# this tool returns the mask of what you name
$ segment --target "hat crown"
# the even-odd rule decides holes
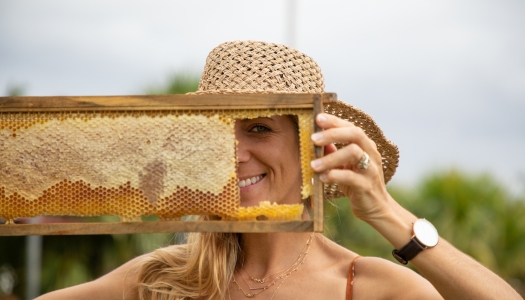
[[[324,80],[320,68],[313,59],[293,48],[284,45],[255,41],[234,41],[224,43],[218,46],[211,51],[206,60],[206,64],[200,81],[197,93],[320,93],[324,92]]]

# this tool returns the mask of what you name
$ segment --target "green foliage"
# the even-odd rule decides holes
[[[184,94],[189,92],[193,92],[197,91],[200,79],[200,76],[196,75],[186,72],[178,72],[170,75],[168,82],[163,85],[159,86],[153,86],[146,89],[146,94]]]
[[[98,278],[129,260],[137,256],[174,243],[174,234],[166,234],[108,235],[60,236],[44,236],[43,241],[42,260],[41,289],[43,293],[54,290],[86,282]],[[14,269],[18,280],[14,288],[14,295],[24,295],[25,281],[25,249],[26,241],[25,237],[0,237],[0,266],[8,266]]]
[[[8,85],[7,90],[7,95],[10,96],[22,96],[25,94],[26,88],[24,85],[18,84],[14,84],[16,85]]]
[[[346,198],[341,198],[329,202],[325,202],[325,235],[339,244],[361,255],[368,256],[385,257],[389,253],[387,249],[391,248],[390,244],[376,231],[372,227],[353,216],[350,210],[350,201]]]
[[[433,222],[439,231],[441,236],[453,243],[456,247],[468,254],[505,278],[519,278],[525,282],[525,217],[525,199],[511,196],[501,185],[488,175],[468,176],[456,171],[451,171],[444,174],[435,174],[427,177],[422,183],[414,194],[418,198],[404,199],[403,203],[418,216],[425,217]]]
[[[509,194],[501,184],[488,175],[469,175],[453,170],[448,172],[432,174],[423,179],[415,188],[409,189],[397,186],[388,187],[390,194],[402,205],[419,217],[428,219],[436,226],[441,237],[449,241],[459,249],[477,260],[507,280],[525,284],[525,196],[516,197]],[[336,201],[337,208],[326,206],[327,213],[331,216],[326,218],[326,234],[346,247],[363,255],[378,256],[393,260],[391,254],[392,246],[368,225],[354,217],[350,212],[348,199],[343,198]]]

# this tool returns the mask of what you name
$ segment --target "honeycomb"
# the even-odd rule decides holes
[[[142,216],[154,215],[162,219],[177,219],[186,215],[216,215],[229,220],[255,220],[256,216],[264,215],[270,220],[289,220],[298,219],[302,213],[302,205],[281,205],[262,203],[257,207],[241,207],[236,168],[237,164],[234,126],[235,120],[276,115],[296,115],[298,119],[302,175],[302,186],[301,195],[303,199],[311,195],[313,172],[308,164],[313,158],[313,150],[309,138],[313,131],[313,120],[312,111],[307,109],[262,109],[258,110],[192,110],[152,111],[0,112],[0,217],[12,223],[15,218],[42,216],[93,216],[112,215],[119,216],[123,222],[140,221]]]
[[[276,221],[301,220],[301,216],[303,212],[304,206],[299,204],[291,205],[280,205],[266,201],[261,201],[258,206],[244,207],[240,207],[237,215],[235,219],[239,220],[248,221],[256,221],[258,216],[265,216],[267,219]]]

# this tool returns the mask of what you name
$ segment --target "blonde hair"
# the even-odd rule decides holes
[[[225,299],[229,283],[234,273],[240,250],[239,240],[241,235],[234,233],[203,233],[189,233],[187,244],[158,249],[141,263],[138,280],[138,289],[139,299],[166,300],[199,299]],[[199,217],[199,220],[211,219],[208,217]]]

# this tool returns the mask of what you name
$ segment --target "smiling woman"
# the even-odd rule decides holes
[[[238,176],[241,181],[241,206],[256,206],[262,201],[269,201],[281,204],[294,204],[301,203],[301,189],[302,179],[301,174],[299,144],[297,128],[290,116],[271,116],[273,117],[243,120],[239,120],[235,125],[236,138],[239,142],[237,152],[238,164]],[[251,178],[255,179],[254,183]]]
[[[318,172],[322,181],[329,185],[326,195],[345,195],[350,201],[352,213],[375,229],[393,245],[395,257],[402,263],[411,262],[425,278],[407,268],[379,258],[364,257],[329,240],[320,234],[299,233],[191,233],[186,244],[163,248],[135,259],[95,281],[45,295],[39,299],[245,299],[441,299],[522,299],[514,290],[499,277],[436,235],[430,222],[422,221],[398,204],[387,192],[385,185],[395,171],[397,164],[397,148],[389,142],[368,115],[346,104],[338,102],[316,117],[316,124],[324,130],[310,136],[313,143],[325,148],[325,156],[312,161],[308,171]],[[197,93],[324,93],[323,75],[314,60],[296,50],[282,45],[251,41],[222,43],[209,54]],[[270,115],[266,117],[238,120],[235,125],[235,135],[238,141],[238,172],[242,205],[255,205],[270,199],[281,204],[301,204],[306,197],[301,197],[301,161],[299,155],[302,137],[298,138],[294,119],[286,115]],[[413,225],[423,223],[427,229],[413,231]],[[305,212],[302,219],[310,218]]]

